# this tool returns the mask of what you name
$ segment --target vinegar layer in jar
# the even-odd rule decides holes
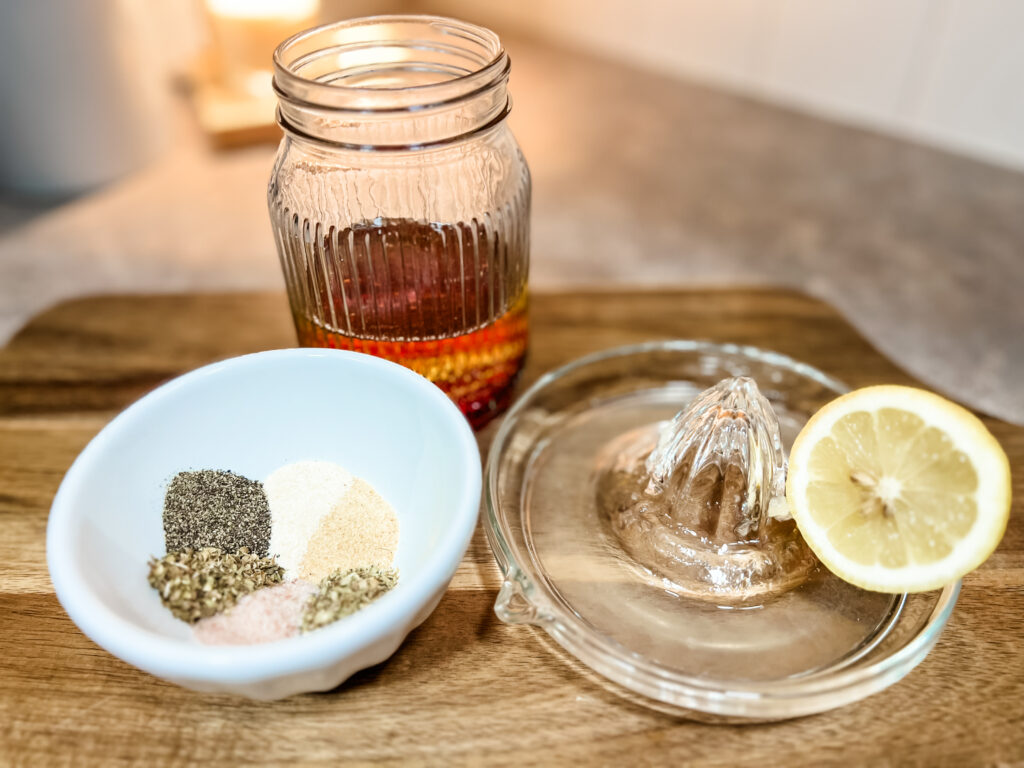
[[[404,364],[435,382],[453,399],[475,427],[480,427],[507,407],[512,386],[525,356],[527,337],[526,298],[527,253],[525,232],[505,228],[490,215],[466,223],[433,223],[402,219],[382,219],[341,229],[296,218],[282,222],[280,248],[300,344],[366,352]]]

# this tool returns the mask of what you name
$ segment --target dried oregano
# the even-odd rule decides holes
[[[192,623],[221,612],[233,606],[239,598],[258,589],[283,582],[284,569],[272,558],[259,557],[243,547],[232,553],[211,547],[197,550],[185,549],[179,552],[172,552],[161,558],[152,558],[149,563],[149,584],[158,591],[165,606],[179,619]]]
[[[311,631],[332,623],[359,610],[397,585],[398,575],[394,569],[384,569],[374,566],[345,570],[338,570],[321,580],[317,593],[312,596],[307,604],[303,615],[301,627],[303,632]]]

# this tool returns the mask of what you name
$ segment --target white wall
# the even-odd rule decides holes
[[[422,0],[417,7],[513,31],[526,32],[622,58],[645,67],[693,77],[834,118],[909,137],[1003,165],[1024,169],[1024,0]]]

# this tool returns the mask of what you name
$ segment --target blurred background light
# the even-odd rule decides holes
[[[193,96],[198,118],[205,131],[217,145],[230,145],[266,140],[275,140],[279,136],[274,119],[276,103],[272,88],[272,52],[282,40],[317,23],[320,12],[320,0],[206,0],[206,14],[209,30],[208,46],[196,69],[193,82]]]

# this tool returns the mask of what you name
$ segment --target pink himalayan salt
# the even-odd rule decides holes
[[[211,645],[248,645],[284,639],[298,634],[305,605],[318,588],[314,585],[301,579],[261,589],[242,597],[234,607],[227,612],[200,620],[194,627],[194,636],[201,643]]]

